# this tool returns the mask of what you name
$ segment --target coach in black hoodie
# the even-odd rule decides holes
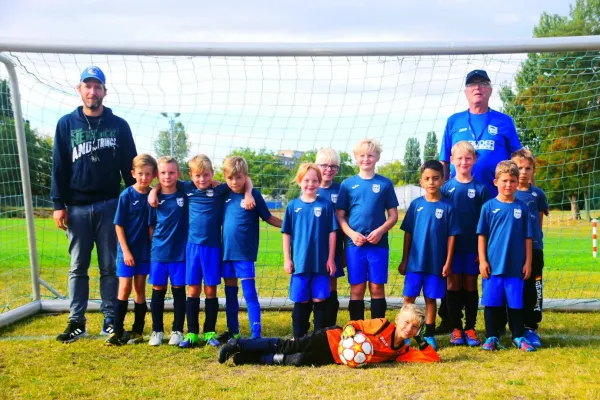
[[[112,333],[113,304],[117,294],[118,280],[115,274],[115,266],[117,239],[113,221],[116,211],[122,177],[128,187],[136,182],[131,173],[132,161],[137,154],[131,130],[127,122],[102,105],[106,92],[105,75],[98,67],[90,66],[82,72],[78,90],[84,104],[74,111],[62,117],[57,124],[54,142],[51,196],[54,203],[54,219],[57,227],[67,231],[71,258],[69,276],[70,308],[69,324],[64,332],[56,337],[58,341],[71,342],[86,335],[85,314],[89,297],[89,281],[88,270],[90,265],[92,249],[96,244],[100,273],[100,292],[102,300],[101,309],[105,317],[102,334]]]

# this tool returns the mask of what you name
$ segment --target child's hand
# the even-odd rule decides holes
[[[349,324],[344,329],[341,337],[343,338],[341,339],[345,339],[354,337],[356,333],[356,330],[353,325]]]
[[[158,196],[156,191],[152,190],[151,190],[148,195],[148,203],[149,203],[151,207],[156,208],[158,207]]]
[[[491,270],[488,262],[486,261],[481,261],[480,259],[480,265],[479,267],[480,273],[484,279],[489,279],[490,274]]]
[[[286,273],[291,274],[294,272],[294,266],[293,261],[289,260],[285,260],[287,261],[284,261],[284,269]]]
[[[245,210],[250,210],[254,209],[256,205],[254,197],[251,194],[247,193],[249,194],[245,194],[244,201],[244,206]]]
[[[123,260],[126,265],[130,267],[134,267],[135,265],[135,261],[131,251],[127,250],[125,251],[124,249],[123,254]]]
[[[354,244],[359,247],[366,243],[367,239],[366,237],[359,233],[354,231],[350,236]]]
[[[216,180],[212,180],[211,182],[211,186],[214,188],[220,185],[221,183],[220,181]]]
[[[531,265],[529,264],[525,264],[522,271],[524,275],[524,280],[526,280],[530,278],[531,274]]]
[[[326,266],[330,276],[334,276],[335,273],[337,268],[334,260],[329,260],[328,258]]]
[[[402,260],[398,267],[398,270],[401,275],[406,275],[406,270],[407,264],[405,260]]]
[[[443,277],[447,277],[452,274],[451,270],[451,266],[449,264],[445,264],[443,267],[442,271],[442,275]]]
[[[381,230],[377,229],[376,229],[372,231],[366,238],[367,241],[372,244],[377,244],[381,239],[383,235],[383,233]]]

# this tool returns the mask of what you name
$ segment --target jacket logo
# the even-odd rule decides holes
[[[358,183],[357,185],[352,186],[351,189],[355,189],[359,187]]]
[[[206,195],[209,197],[213,197],[214,193],[215,192],[211,189],[207,189],[209,190],[206,190]]]
[[[138,204],[139,202],[139,200],[137,200],[133,202],[132,205],[134,206]]]
[[[161,202],[160,200],[158,204],[161,205],[165,202],[165,200],[161,200]]]
[[[339,194],[331,194],[331,200],[334,204],[337,203],[338,195]]]
[[[533,192],[531,193],[533,197],[537,197],[539,195],[535,192]]]
[[[299,207],[295,209],[294,212],[297,213],[303,208]]]
[[[379,193],[380,191],[380,185],[378,184],[373,184],[372,189],[373,192],[375,193]]]
[[[314,214],[316,217],[320,217],[322,213],[322,208],[320,207],[315,207],[314,210]]]
[[[520,209],[514,209],[513,212],[513,214],[516,219],[520,219],[522,214],[522,210]]]
[[[187,193],[185,194],[189,197],[193,196],[193,192],[191,193]]]
[[[435,215],[437,219],[441,219],[443,215],[443,209],[436,208]]]
[[[423,207],[419,207],[419,209],[418,207],[416,211],[419,212],[423,209]]]
[[[178,198],[177,199],[177,204],[179,207],[183,207],[184,205],[184,198],[182,197]]]
[[[454,192],[456,188],[452,187],[454,188],[449,189],[448,192],[449,193],[453,193]]]
[[[469,198],[473,198],[475,197],[476,193],[475,189],[468,189],[468,193],[467,193]]]
[[[245,199],[241,199],[240,203],[240,207],[243,208],[245,208]]]
[[[498,132],[498,128],[494,126],[490,125],[488,125],[488,130],[489,134],[494,135],[496,135]]]

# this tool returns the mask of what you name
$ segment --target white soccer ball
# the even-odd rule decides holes
[[[361,367],[367,364],[373,354],[373,347],[367,336],[360,332],[349,338],[341,339],[338,349],[339,357],[343,364],[353,368]]]

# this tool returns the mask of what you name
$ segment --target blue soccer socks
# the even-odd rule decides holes
[[[256,284],[254,279],[245,279],[241,281],[244,298],[245,298],[248,312],[248,317],[250,326],[251,336],[253,338],[257,338],[261,337],[261,312],[256,289]]]

